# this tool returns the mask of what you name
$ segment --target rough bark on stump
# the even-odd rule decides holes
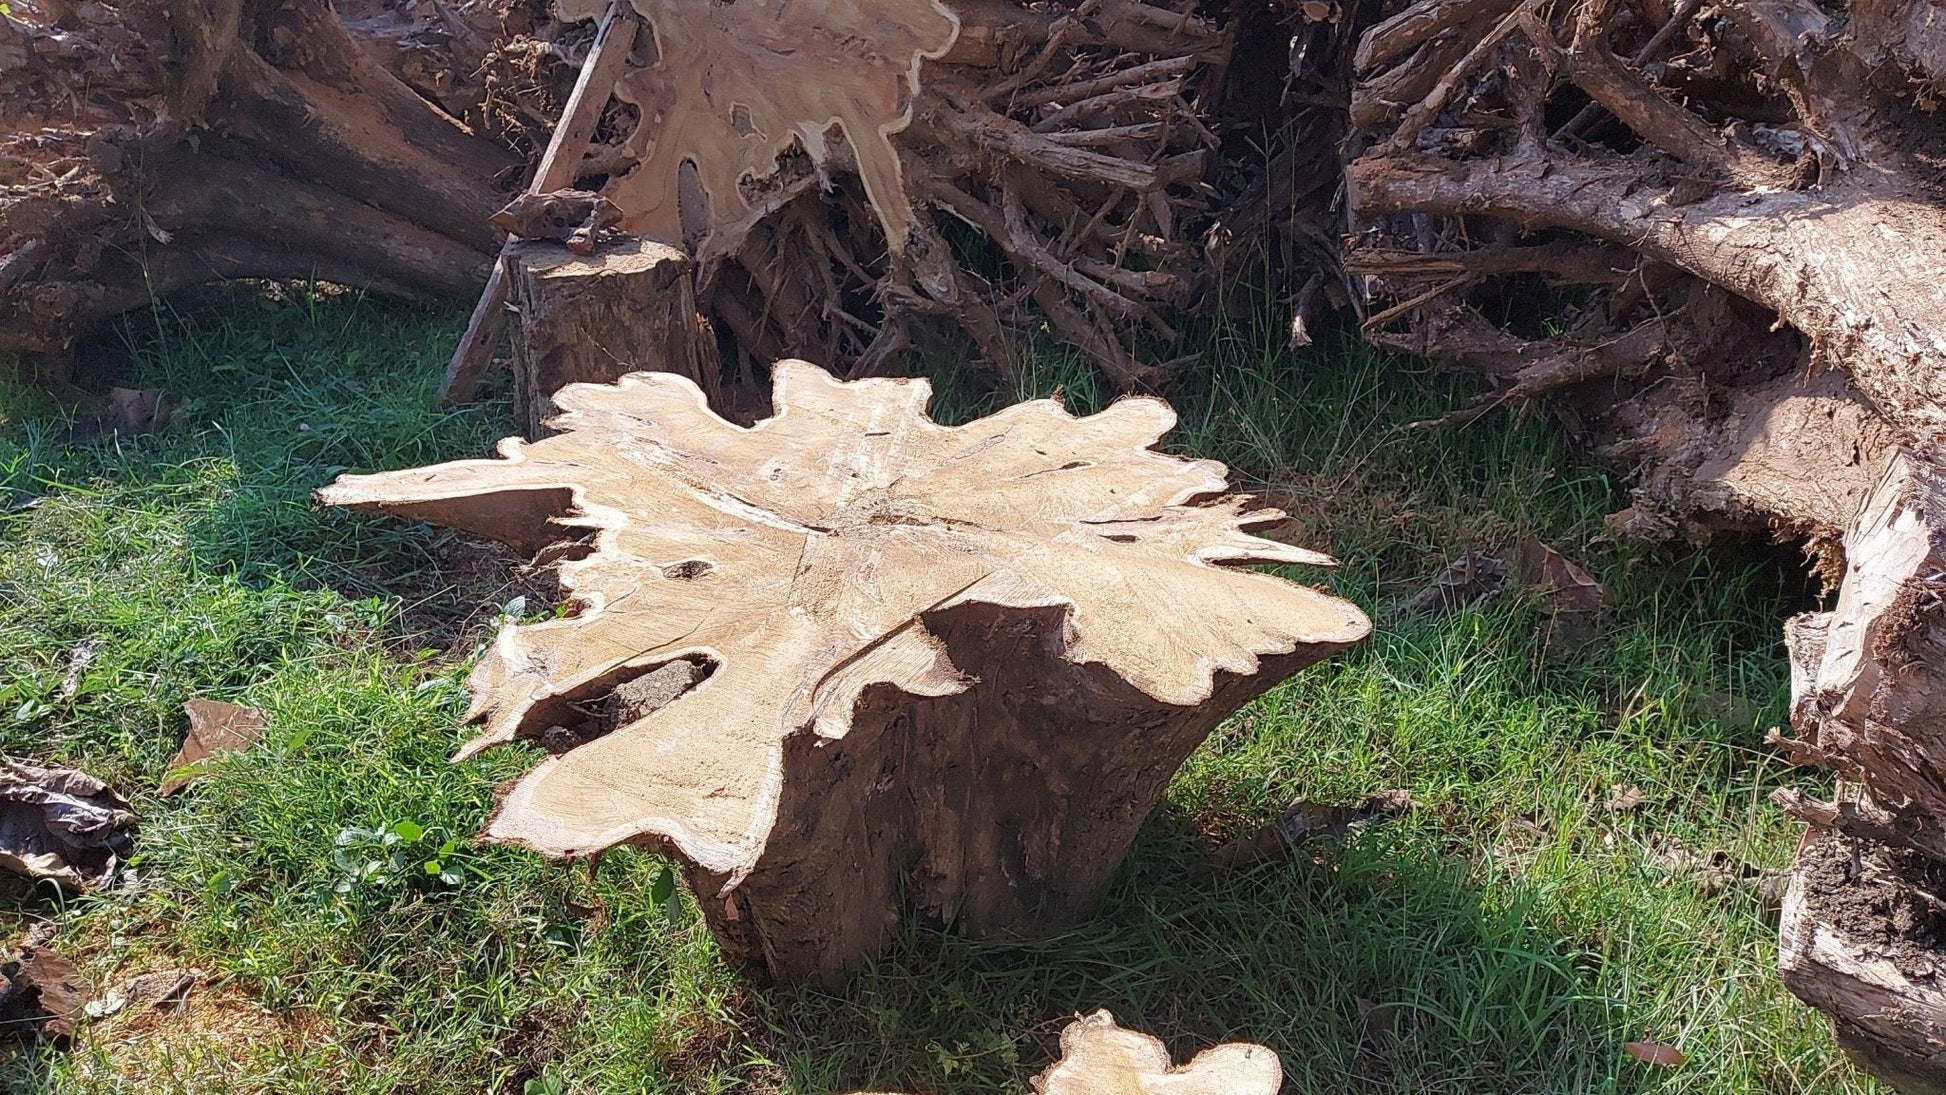
[[[1937,1095],[1946,1090],[1939,1077],[1946,1058],[1946,993],[1939,984],[1939,955],[1934,943],[1946,921],[1936,903],[1942,877],[1937,863],[1913,853],[1815,826],[1808,831],[1794,862],[1779,927],[1779,967],[1785,984],[1800,998],[1831,1015],[1839,1044],[1865,1067],[1910,1095]],[[1841,788],[1840,802],[1851,800],[1854,791]]]
[[[802,361],[775,367],[775,416],[745,430],[711,415],[694,384],[669,374],[633,374],[614,386],[575,385],[557,393],[556,435],[535,443],[502,442],[502,458],[341,479],[320,500],[446,524],[537,551],[578,529],[594,538],[558,570],[577,612],[557,621],[505,628],[470,682],[483,731],[460,755],[520,737],[553,740],[560,752],[504,791],[486,835],[557,856],[589,855],[623,842],[667,845],[686,863],[710,923],[733,952],[784,980],[835,979],[878,946],[906,903],[977,932],[1032,927],[1080,909],[1098,894],[1180,761],[1223,716],[1298,668],[1363,638],[1370,625],[1354,606],[1309,588],[1226,563],[1328,564],[1326,557],[1247,534],[1247,528],[1281,517],[1227,494],[1222,466],[1153,452],[1175,417],[1161,402],[1136,398],[1078,420],[1043,399],[952,429],[924,417],[930,387],[917,379],[841,383]],[[625,683],[683,659],[710,666],[706,679],[664,706],[605,719]]]
[[[413,299],[464,299],[478,290],[497,242],[485,221],[499,204],[495,178],[515,166],[509,154],[434,107],[372,58],[324,0],[203,0],[166,4],[145,0],[116,5],[30,0],[0,16],[0,350],[59,355],[98,320],[192,285],[230,278],[316,278]]]
[[[520,317],[515,343],[516,409],[531,439],[542,435],[542,422],[556,412],[551,395],[569,383],[608,383],[634,371],[674,372],[698,384],[713,407],[723,408],[714,336],[696,310],[693,285],[694,264],[687,256],[668,246],[630,237],[608,241],[585,257],[556,242],[526,241],[515,244],[508,255],[512,302]]]
[[[1938,494],[1946,432],[1946,123],[1946,27],[1935,6],[1908,0],[1722,0],[1706,9],[1695,0],[1418,0],[1363,31],[1348,108],[1357,128],[1346,172],[1355,236],[1344,263],[1365,290],[1367,337],[1490,378],[1496,390],[1431,426],[1546,401],[1636,475],[1633,505],[1614,519],[1623,532],[1653,536],[1762,532],[1803,542],[1840,595],[1836,611],[1789,625],[1798,681],[1793,755],[1835,768],[1858,789],[1840,803],[1783,795],[1793,814],[1888,848],[1885,871],[1946,860],[1946,739],[1939,574],[1946,519]],[[1832,1014],[1851,1047],[1879,1039],[1865,1062],[1906,1061],[1946,1084],[1936,1045],[1896,1042],[1919,1028],[1875,1022],[1857,993],[1815,989],[1819,965],[1789,971],[1792,988]]]

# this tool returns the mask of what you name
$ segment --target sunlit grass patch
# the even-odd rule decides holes
[[[239,292],[130,323],[135,381],[189,397],[184,427],[162,435],[63,443],[61,411],[18,387],[0,397],[0,749],[85,766],[130,792],[144,817],[133,889],[14,913],[15,928],[48,915],[91,977],[191,965],[210,974],[202,993],[302,1037],[247,1032],[215,1050],[160,1021],[149,1044],[105,1026],[70,1054],[30,1053],[5,1067],[15,1090],[352,1091],[648,1091],[1011,1090],[1049,1059],[1065,1016],[1100,1006],[1188,1052],[1221,1038],[1265,1041],[1281,1053],[1293,1092],[1862,1091],[1819,1018],[1789,997],[1772,972],[1774,923],[1760,873],[1786,863],[1796,832],[1765,800],[1772,786],[1807,780],[1762,745],[1763,729],[1783,719],[1784,671],[1776,621],[1807,595],[1767,564],[1609,543],[1601,523],[1619,489],[1544,422],[1490,419],[1459,431],[1404,429],[1465,397],[1460,385],[1343,344],[1294,356],[1242,326],[1211,337],[1199,377],[1171,395],[1183,423],[1169,445],[1229,462],[1240,482],[1277,493],[1306,541],[1340,557],[1340,569],[1291,575],[1328,584],[1374,614],[1373,642],[1276,689],[1221,728],[1178,779],[1096,917],[1044,939],[968,941],[910,924],[890,952],[838,994],[757,988],[724,966],[691,911],[672,918],[649,897],[661,861],[620,850],[592,873],[503,848],[441,847],[477,829],[497,784],[527,765],[518,750],[454,766],[466,664],[517,586],[502,557],[441,530],[314,509],[309,492],[337,474],[482,455],[512,424],[500,403],[441,409],[433,388],[461,318],[294,292],[275,299]],[[1511,596],[1433,620],[1402,604],[1457,552],[1538,536],[1590,569],[1611,597],[1609,636],[1569,664],[1546,657],[1531,597]],[[1295,798],[1347,803],[1391,787],[1411,790],[1414,811],[1351,839],[1231,872],[1212,867],[1206,847],[1265,822]],[[191,695],[252,704],[271,714],[267,738],[176,799],[149,794],[180,738]],[[1053,350],[1024,353],[1011,387],[941,377],[940,417],[958,421],[1003,402],[1057,391],[1079,413],[1108,397],[1078,358]],[[1690,1063],[1661,1071],[1628,1059],[1621,1043],[1645,1037],[1681,1046]],[[405,869],[362,869],[399,845]],[[1637,789],[1639,805],[1609,808],[1621,788]]]

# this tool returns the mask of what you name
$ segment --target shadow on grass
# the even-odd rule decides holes
[[[1096,915],[1045,939],[972,942],[908,924],[894,949],[836,995],[772,991],[761,996],[766,1031],[753,1045],[789,1076],[789,1090],[1010,1091],[1058,1054],[1059,1031],[1074,1014],[1107,1007],[1123,1025],[1160,1036],[1180,1061],[1222,1040],[1262,1041],[1280,1054],[1289,1092],[1545,1090],[1552,1079],[1585,1078],[1605,1064],[1609,1008],[1577,965],[1593,959],[1558,950],[1535,893],[1487,895],[1467,881],[1465,866],[1406,832],[1374,833],[1345,847],[1307,846],[1288,859],[1234,872],[1212,870],[1185,817],[1165,815],[1150,822]]]

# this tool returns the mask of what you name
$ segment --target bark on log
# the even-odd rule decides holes
[[[1946,1056],[1946,992],[1938,985],[1939,957],[1933,942],[1942,926],[1938,863],[1914,854],[1816,827],[1808,831],[1794,863],[1780,923],[1779,965],[1785,983],[1802,999],[1833,1016],[1838,1041],[1857,1061],[1907,1095],[1938,1095],[1946,1090],[1941,1075]]]
[[[229,278],[316,278],[414,299],[465,299],[478,289],[496,244],[486,219],[500,203],[494,183],[514,165],[511,155],[430,104],[374,60],[323,0],[134,2],[115,6],[31,0],[0,16],[0,350],[59,355],[96,321],[188,286]]]
[[[515,343],[516,410],[531,440],[543,435],[542,422],[557,412],[551,395],[569,383],[610,383],[633,371],[675,372],[698,385],[714,408],[724,409],[714,335],[695,309],[693,261],[672,247],[634,238],[622,238],[599,245],[591,255],[579,256],[558,242],[526,241],[513,245],[508,256],[512,302],[520,317]]]
[[[905,908],[977,933],[1037,927],[1072,915],[1097,897],[1180,762],[1225,715],[1299,668],[1363,638],[1370,625],[1354,606],[1306,587],[1224,564],[1330,561],[1245,532],[1279,516],[1226,494],[1222,466],[1152,452],[1174,416],[1156,400],[1127,400],[1080,420],[1043,399],[955,429],[927,420],[924,381],[837,382],[813,365],[785,361],[776,368],[776,416],[745,430],[709,414],[695,385],[668,374],[635,374],[615,386],[576,385],[558,393],[557,435],[529,445],[505,441],[500,459],[341,479],[320,500],[460,527],[536,552],[576,528],[594,538],[558,570],[578,612],[562,620],[506,628],[470,681],[483,731],[460,755],[517,738],[543,739],[560,752],[504,791],[486,835],[555,856],[590,855],[622,842],[666,845],[686,864],[709,923],[731,953],[783,980],[834,980],[875,950]],[[685,660],[709,667],[703,682],[658,707],[623,686]]]
[[[1346,265],[1369,276],[1368,337],[1490,377],[1497,391],[1442,422],[1548,400],[1636,475],[1634,505],[1615,518],[1624,531],[1654,535],[1763,531],[1805,542],[1840,595],[1835,612],[1796,619],[1788,628],[1797,669],[1793,756],[1838,769],[1851,789],[1836,803],[1786,793],[1783,805],[1910,884],[1946,858],[1946,708],[1939,589],[1946,516],[1939,493],[1946,439],[1946,197],[1939,155],[1946,146],[1946,28],[1934,9],[1912,0],[1724,0],[1706,17],[1697,4],[1424,0],[1367,34],[1348,109],[1359,126],[1346,168],[1355,243]],[[1946,1086],[1934,996],[1916,980],[1901,1022],[1884,1002],[1904,989],[1887,982],[1859,991],[1860,970],[1808,942],[1820,915],[1800,902],[1784,940],[1787,982],[1832,1018],[1865,1063],[1916,1091]],[[1538,293],[1539,278],[1583,287],[1571,307]],[[1552,308],[1560,333],[1542,336],[1520,318]],[[1603,254],[1601,262],[1532,261],[1545,250]],[[1817,837],[1798,864],[1802,877],[1836,838]]]

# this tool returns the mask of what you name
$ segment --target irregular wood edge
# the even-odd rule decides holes
[[[1273,1050],[1255,1043],[1224,1043],[1201,1052],[1185,1064],[1176,1067],[1166,1046],[1157,1037],[1119,1027],[1110,1011],[1103,1008],[1068,1025],[1060,1036],[1062,1058],[1032,1081],[1036,1095],[1275,1095],[1282,1083],[1281,1063]]]
[[[1881,941],[1856,937],[1835,922],[1840,914],[1825,907],[1829,897],[1813,883],[1817,865],[1833,856],[1864,862],[1860,849],[1881,849],[1886,846],[1817,826],[1809,826],[1796,852],[1780,917],[1778,967],[1785,985],[1801,1000],[1831,1017],[1839,1045],[1864,1067],[1907,1095],[1946,1092],[1946,991],[1935,976],[1917,976],[1887,954]]]
[[[536,551],[549,537],[542,529],[570,527],[594,531],[596,552],[613,548],[627,517],[591,503],[581,484],[519,473],[531,446],[510,438],[500,443],[500,460],[460,461],[434,468],[366,476],[348,475],[317,493],[319,502],[449,524]],[[1370,621],[1350,603],[1270,576],[1239,573],[1226,564],[1254,561],[1327,566],[1327,556],[1247,534],[1248,528],[1282,519],[1280,511],[1237,512],[1239,501],[1196,552],[1177,561],[1306,592],[1343,620],[1339,631],[1286,639],[1254,632],[1246,651],[1251,665],[1242,667],[1199,655],[1194,675],[1201,685],[1191,693],[1157,696],[1153,687],[1130,681],[1162,703],[1191,705],[1210,696],[1219,669],[1248,672],[1265,656],[1287,654],[1304,645],[1336,650],[1368,635]],[[733,849],[702,841],[678,818],[663,818],[615,836],[608,844],[665,837],[698,865],[737,877],[751,865],[774,818],[768,818],[782,787],[781,750],[773,749],[745,841]],[[1163,506],[1173,507],[1228,490],[1224,469],[1214,461],[1185,461],[1154,450],[1175,419],[1172,411],[1155,399],[1123,400],[1102,414],[1141,414],[1147,421],[1131,452],[1200,471],[1199,481],[1182,487]],[[613,385],[571,385],[556,397],[569,410],[549,423],[559,430],[573,432],[583,403],[624,396],[632,388],[653,383],[679,393],[701,414],[709,414],[705,397],[692,381],[668,374],[632,374]],[[902,385],[917,409],[930,391],[924,380],[841,382],[805,362],[779,363],[776,416],[742,430],[755,435],[791,414],[791,386],[802,379],[831,391],[854,385]],[[576,854],[594,849],[543,846],[498,824],[560,761],[550,758],[501,798],[488,833],[551,855]],[[1006,589],[996,574],[985,589],[970,589],[934,609],[979,602],[1006,608],[1058,607],[1048,596]],[[502,721],[463,747],[455,759],[464,759],[487,745],[512,739],[524,723]],[[562,585],[581,606],[577,626],[599,615],[604,606],[598,595],[576,591],[570,563]],[[1038,414],[1079,422],[1056,403],[1044,400],[1011,407],[988,419]],[[723,653],[705,646],[657,651],[653,663],[694,655],[720,661]],[[494,641],[513,665],[524,632],[509,624]],[[814,729],[824,736],[840,734],[846,715],[826,711]],[[485,490],[468,474],[510,472],[498,490]],[[493,704],[486,692],[478,689],[467,719],[482,718]],[[957,687],[943,669],[939,681],[918,693],[935,695]],[[432,480],[443,476],[461,486],[440,489]],[[924,419],[926,430],[946,431],[966,428],[940,426]],[[1059,598],[1063,613],[1075,611],[1072,599]],[[846,712],[858,701],[855,690],[847,693]],[[496,499],[506,506],[481,505]]]
[[[1090,1014],[1078,1016],[1063,1029],[1060,1038],[1061,1057],[1030,1081],[1035,1095],[1275,1095],[1282,1082],[1282,1065],[1275,1051],[1258,1043],[1224,1042],[1201,1052],[1184,1065],[1174,1065],[1167,1047],[1155,1036],[1118,1026],[1110,1011],[1101,1008]],[[891,1095],[886,1092],[855,1092],[850,1095]]]

